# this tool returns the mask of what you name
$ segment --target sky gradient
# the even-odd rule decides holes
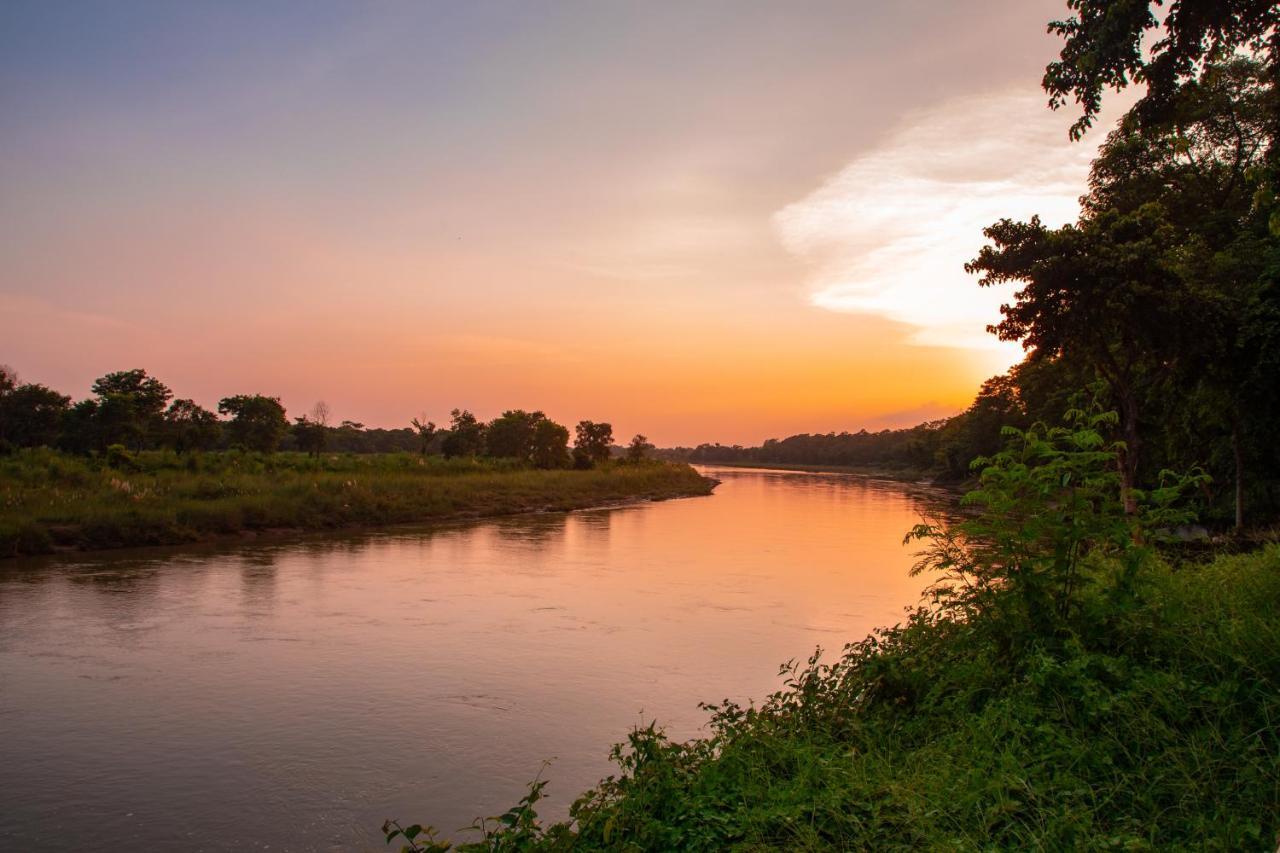
[[[982,331],[1008,292],[982,292],[961,267],[982,246],[981,229],[1002,215],[1071,221],[1098,135],[1074,146],[1065,135],[1073,114],[1048,112],[1038,79],[1057,48],[1044,23],[1065,13],[1062,1],[735,3],[5,3],[0,15],[0,363],[79,398],[101,373],[141,366],[204,406],[236,392],[277,394],[294,415],[324,398],[336,417],[395,427],[420,414],[442,423],[455,406],[489,419],[505,408],[541,408],[558,421],[611,420],[620,438],[642,431],[659,444],[756,443],[770,436],[907,425],[962,410],[983,380],[1019,358]]]

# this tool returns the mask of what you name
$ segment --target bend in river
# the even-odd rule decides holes
[[[0,849],[385,850],[377,830],[384,817],[431,822],[447,833],[511,806],[548,759],[545,818],[562,818],[572,798],[610,771],[607,749],[637,723],[656,719],[676,738],[696,736],[706,717],[698,701],[759,699],[778,688],[777,665],[822,646],[832,651],[902,617],[928,580],[907,576],[912,557],[901,536],[943,498],[912,486],[840,475],[712,468],[723,482],[714,496],[604,510],[507,518],[454,526],[276,542],[4,563],[0,577]]]

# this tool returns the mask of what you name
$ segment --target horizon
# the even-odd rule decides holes
[[[981,230],[999,217],[1041,215],[1049,225],[1075,220],[1078,195],[1105,126],[1075,144],[1066,136],[1074,111],[1050,112],[1037,82],[1058,41],[1043,31],[1062,3],[990,0],[979,10],[832,2],[800,17],[766,5],[707,3],[687,8],[492,5],[466,8],[316,6],[307,13],[236,6],[5,6],[0,61],[5,147],[0,156],[3,281],[0,285],[1,358],[24,378],[82,398],[96,376],[137,366],[204,406],[237,392],[277,395],[294,415],[324,399],[335,417],[393,429],[420,415],[442,423],[454,407],[488,419],[509,408],[540,409],[557,421],[610,420],[619,436],[643,433],[659,446],[752,445],[789,435],[908,427],[965,410],[981,383],[1021,357],[983,331],[1010,290],[981,290],[961,267],[983,245]]]

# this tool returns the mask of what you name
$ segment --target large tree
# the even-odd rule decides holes
[[[535,467],[547,469],[567,467],[570,463],[570,454],[568,450],[569,430],[564,426],[544,417],[535,424],[532,437],[531,462]]]
[[[1045,229],[1036,218],[1029,223],[1002,221],[984,232],[992,242],[967,268],[982,275],[983,286],[1012,281],[1024,285],[1002,309],[1005,319],[992,329],[1003,339],[1022,341],[1033,361],[1064,359],[1093,371],[1106,380],[1122,419],[1124,484],[1130,510],[1144,438],[1143,407],[1161,413],[1147,424],[1167,433],[1176,408],[1197,408],[1201,427],[1218,425],[1218,435],[1232,435],[1237,524],[1242,523],[1245,413],[1262,411],[1255,392],[1272,384],[1254,368],[1277,343],[1273,279],[1275,242],[1269,224],[1275,203],[1265,159],[1270,145],[1276,88],[1267,68],[1256,59],[1234,56],[1201,63],[1160,92],[1158,111],[1136,109],[1109,135],[1093,165],[1079,223],[1059,229]],[[1191,465],[1205,464],[1211,453],[1176,460]],[[1187,15],[1194,4],[1176,4],[1169,14]],[[1094,12],[1114,15],[1142,2]],[[1199,430],[1208,444],[1215,438]]]
[[[163,443],[180,453],[213,449],[217,445],[221,435],[221,425],[216,415],[189,399],[175,399],[164,414]]]
[[[454,409],[451,413],[451,426],[442,443],[442,454],[448,458],[462,456],[474,456],[480,454],[484,447],[485,439],[485,428],[469,410]]]
[[[6,389],[0,377],[0,444],[8,444],[17,447],[36,447],[54,444],[59,434],[62,419],[69,406],[70,398],[40,384],[12,384]]]
[[[1182,321],[1187,290],[1176,269],[1177,235],[1159,204],[1152,203],[1125,214],[1113,209],[1058,229],[1048,229],[1035,217],[1029,222],[1000,221],[983,232],[992,241],[965,270],[980,274],[983,287],[1014,281],[1022,286],[1001,309],[1004,319],[990,329],[1002,340],[1020,341],[1033,359],[1065,357],[1085,361],[1107,380],[1119,411],[1124,442],[1122,473],[1128,511],[1135,509],[1132,491],[1136,485],[1140,453],[1139,406],[1144,384],[1170,369],[1177,358],[1188,325]]]
[[[610,458],[613,439],[611,424],[584,420],[578,423],[575,429],[575,438],[574,461],[578,467],[590,467],[606,461]]]
[[[527,412],[523,410],[508,410],[488,424],[485,430],[485,446],[487,455],[500,458],[512,458],[529,461],[533,451],[534,436],[538,423],[547,419],[542,411]]]
[[[219,400],[218,411],[231,418],[226,427],[231,442],[246,449],[264,452],[274,452],[290,428],[285,410],[278,398],[261,395],[237,395]]]
[[[1270,0],[1141,0],[1067,0],[1071,16],[1048,23],[1049,31],[1065,39],[1058,60],[1048,66],[1042,83],[1055,110],[1073,100],[1082,113],[1070,132],[1077,139],[1091,127],[1100,112],[1105,89],[1121,90],[1132,82],[1145,83],[1146,89],[1133,114],[1144,123],[1165,123],[1181,86],[1197,78],[1204,64],[1227,59],[1242,49],[1262,58],[1274,83],[1280,63],[1280,5]],[[1147,46],[1145,42],[1153,31],[1157,37]],[[1269,117],[1274,129],[1277,116],[1273,111]]]
[[[168,387],[141,368],[110,373],[96,380],[91,389],[97,398],[97,431],[99,440],[103,445],[122,444],[138,449],[153,444],[163,431],[163,414],[166,405],[173,395]]]
[[[1275,205],[1265,161],[1271,133],[1269,121],[1278,91],[1262,63],[1250,58],[1238,57],[1204,66],[1196,78],[1185,81],[1163,102],[1163,122],[1127,120],[1107,138],[1092,169],[1089,194],[1084,199],[1084,217],[1097,217],[1109,210],[1129,211],[1154,201],[1162,206],[1176,234],[1177,254],[1171,260],[1186,288],[1176,321],[1183,330],[1172,388],[1166,395],[1195,410],[1199,444],[1211,449],[1184,461],[1215,467],[1212,446],[1229,434],[1231,463],[1221,479],[1234,481],[1235,524],[1244,525],[1245,481],[1249,464],[1246,436],[1259,418],[1270,419],[1271,377],[1268,355],[1280,345],[1276,332],[1280,303],[1274,284],[1277,246],[1270,224]]]

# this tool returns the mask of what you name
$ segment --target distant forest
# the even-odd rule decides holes
[[[954,417],[901,430],[793,436],[754,447],[708,445],[663,451],[669,457],[691,461],[829,465],[890,469],[955,481],[971,476],[971,462],[1001,448],[1003,427],[1061,423],[1068,410],[1091,399],[1117,414],[1118,467],[1131,513],[1141,492],[1159,486],[1164,471],[1208,473],[1200,498],[1200,517],[1221,524],[1274,524],[1280,505],[1280,148],[1280,102],[1273,63],[1263,61],[1264,47],[1245,38],[1245,22],[1271,21],[1275,11],[1233,17],[1224,3],[1211,17],[1186,19],[1203,28],[1198,40],[1168,43],[1161,63],[1145,70],[1150,91],[1109,134],[1094,160],[1077,223],[1051,229],[1039,221],[1000,220],[983,231],[988,243],[965,267],[983,286],[1012,285],[1001,321],[988,329],[1001,340],[1022,342],[1026,358],[1006,374],[987,380],[969,409]],[[1074,98],[1086,108],[1072,135],[1081,136],[1095,119],[1103,88],[1121,85],[1142,67],[1136,45],[1122,40],[1087,63],[1051,65],[1045,84],[1058,106]],[[1088,18],[1103,42],[1111,17]]]
[[[971,461],[997,452],[1003,444],[1002,429],[1006,426],[1026,427],[1035,419],[1058,423],[1068,408],[1073,383],[1063,376],[1059,362],[1028,359],[1008,372],[985,382],[971,407],[956,416],[929,421],[908,428],[793,435],[782,439],[767,439],[760,447],[706,443],[693,447],[663,448],[657,454],[667,459],[699,463],[775,464],[844,467],[958,483],[972,476]]]
[[[92,396],[74,403],[69,396],[37,383],[21,383],[14,369],[0,365],[0,455],[27,448],[48,447],[79,455],[123,459],[130,451],[169,450],[180,454],[222,450],[242,450],[268,454],[276,451],[362,453],[413,452],[428,455],[506,459],[541,469],[568,468],[588,469],[617,455],[632,462],[645,460],[653,449],[644,436],[637,434],[625,448],[614,446],[611,424],[583,420],[574,427],[574,447],[569,447],[570,430],[539,411],[509,410],[488,423],[479,421],[470,411],[454,408],[448,428],[414,418],[408,427],[396,429],[369,428],[348,419],[332,426],[328,406],[320,401],[306,414],[289,419],[280,398],[258,394],[239,394],[220,399],[216,414],[190,399],[176,398],[168,386],[141,368],[108,373],[92,383]]]

